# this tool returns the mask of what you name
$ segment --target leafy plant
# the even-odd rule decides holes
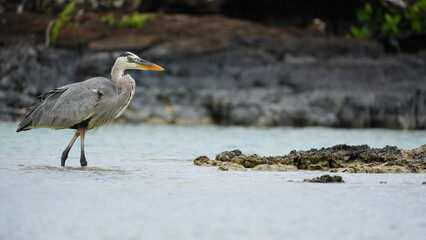
[[[133,27],[137,27],[139,28],[145,26],[148,21],[149,20],[154,17],[154,14],[150,13],[143,13],[133,12],[131,16],[127,16],[127,15],[124,16],[120,19],[119,24],[122,26]]]
[[[361,9],[357,10],[357,19],[360,24],[359,26],[354,26],[350,28],[350,36],[361,39],[377,39],[382,41],[399,50],[399,43],[400,41],[411,37],[416,34],[421,35],[426,35],[426,0],[417,0],[413,5],[405,7],[389,6],[378,6],[374,7],[368,3]]]
[[[101,21],[113,26],[134,27],[140,28],[146,25],[149,20],[153,18],[156,14],[148,13],[142,13],[134,12],[129,16],[130,15],[125,15],[120,18],[120,20],[116,20],[116,19],[113,14],[109,14],[102,17]]]
[[[100,21],[103,22],[107,23],[107,24],[112,26],[116,25],[116,20],[113,14],[111,13],[106,15],[105,15],[101,17]]]
[[[57,39],[62,28],[64,24],[68,23],[70,20],[70,15],[74,12],[76,7],[78,3],[78,0],[72,0],[71,2],[67,4],[65,8],[59,13],[57,19],[56,19],[52,28],[51,34],[51,38],[52,42],[55,42]]]
[[[413,32],[417,33],[421,33],[425,34],[426,32],[426,0],[419,0],[412,6],[411,11],[405,13],[405,17],[406,17],[410,24],[410,26]]]

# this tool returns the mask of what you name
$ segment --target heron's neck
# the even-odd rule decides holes
[[[120,105],[118,109],[120,109],[115,117],[116,118],[117,118],[126,110],[130,103],[134,95],[135,91],[135,82],[133,78],[129,75],[122,75],[118,77],[114,78],[114,72],[113,74],[113,78],[117,88],[121,89],[121,93],[115,98],[116,100],[115,102],[119,104]]]
[[[123,78],[122,80],[124,73],[124,69],[117,66],[117,64],[115,64],[112,69],[111,72],[112,81],[116,84],[117,88],[122,89],[123,87]]]

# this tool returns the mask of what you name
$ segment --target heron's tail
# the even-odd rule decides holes
[[[17,129],[16,132],[19,132],[28,130],[32,129],[30,128],[32,125],[32,119],[28,116],[31,114],[27,114],[27,115],[21,123],[19,124]]]
[[[50,105],[55,104],[56,99],[68,88],[64,87],[62,88],[58,88],[47,92],[38,97],[40,98],[40,102],[29,108],[29,110],[22,121],[18,126],[16,132],[27,131],[25,130],[30,130],[36,127],[40,127],[40,122],[43,122],[39,119],[42,119],[46,109],[42,109],[43,106],[48,106],[44,103],[50,99]]]
[[[29,130],[33,127],[33,119],[32,115],[34,111],[41,103],[37,103],[37,104],[29,108],[29,110],[22,121],[20,122],[16,131],[17,132],[19,132]]]

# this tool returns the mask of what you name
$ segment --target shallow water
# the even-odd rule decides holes
[[[339,239],[423,239],[426,234],[426,184],[426,174],[341,174],[346,184],[332,184],[302,183],[303,179],[319,176],[324,173],[312,171],[286,172],[223,172],[211,167],[199,167],[192,165],[192,159],[201,155],[212,157],[221,151],[239,148],[245,153],[257,153],[261,155],[283,155],[294,149],[300,150],[330,146],[341,143],[352,144],[367,144],[373,147],[392,145],[409,149],[426,143],[426,131],[354,130],[319,128],[255,128],[202,126],[192,127],[133,125],[113,125],[89,134],[86,139],[86,155],[90,167],[79,168],[79,140],[71,152],[65,168],[60,167],[60,154],[74,133],[70,130],[57,131],[42,129],[15,134],[16,123],[0,123],[0,239]]]

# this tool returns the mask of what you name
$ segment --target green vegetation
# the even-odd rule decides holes
[[[116,21],[117,22],[113,14],[111,13],[106,15],[105,15],[101,17],[100,21],[106,23],[111,26],[112,26],[116,25]]]
[[[109,14],[102,17],[101,21],[106,23],[112,26],[116,26],[131,27],[141,28],[145,26],[149,20],[155,16],[155,14],[149,13],[142,13],[134,12],[129,16],[130,15],[125,15],[120,18],[120,20],[116,19],[113,14]]]
[[[63,25],[70,22],[70,15],[74,12],[76,7],[78,3],[78,0],[72,0],[71,2],[67,4],[65,8],[59,13],[57,19],[56,19],[52,28],[51,34],[51,38],[52,42],[55,42],[56,41],[58,37],[60,32]]]
[[[119,24],[122,26],[132,27],[136,27],[140,28],[144,26],[148,21],[150,19],[154,17],[154,14],[150,13],[143,13],[133,12],[131,16],[127,16],[127,15],[124,16],[120,19]]]
[[[397,49],[399,49],[399,44],[401,40],[407,39],[415,35],[426,35],[426,0],[417,0],[413,5],[404,7],[390,6],[376,6],[374,7],[368,3],[361,9],[357,10],[357,19],[360,24],[360,26],[351,27],[349,36],[361,39],[377,39],[384,42]]]

